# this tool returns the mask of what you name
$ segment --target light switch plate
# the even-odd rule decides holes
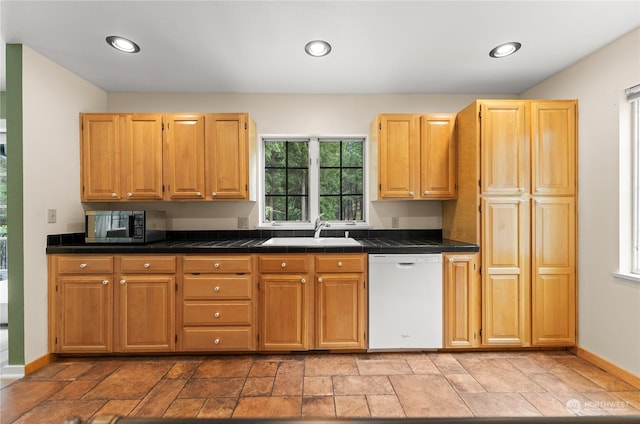
[[[249,229],[248,217],[238,217],[238,229]]]
[[[55,209],[48,209],[47,212],[47,222],[50,223],[56,223],[57,219],[57,210]]]
[[[392,222],[391,224],[392,228],[399,228],[399,217],[392,217]]]

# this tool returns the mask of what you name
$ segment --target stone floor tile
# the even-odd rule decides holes
[[[78,380],[103,380],[122,366],[123,362],[119,360],[102,360],[95,363],[93,367],[86,371],[85,373],[78,377]]]
[[[278,372],[275,379],[273,386],[272,392],[272,396],[301,396],[303,392],[303,375],[282,373]]]
[[[334,398],[336,409],[336,416],[339,418],[345,418],[349,417],[354,418],[365,418],[370,416],[370,412],[368,406],[366,398],[364,395],[347,395],[345,396],[335,396]]]
[[[244,386],[241,393],[241,396],[268,396],[271,394],[274,382],[274,377],[250,377],[245,380]]]
[[[186,384],[187,380],[179,379],[166,379],[160,381],[144,398],[129,415],[131,416],[144,417],[161,417],[177,396]]]
[[[65,419],[71,417],[78,417],[85,421],[94,415],[107,402],[103,400],[94,400],[90,401],[82,400],[63,400],[59,401],[47,401],[39,404],[12,424],[59,424]],[[4,421],[3,419],[2,423],[11,423],[11,421]]]
[[[172,366],[168,363],[134,362],[126,362],[102,381],[93,389],[86,394],[82,399],[142,399],[157,383],[167,372]]]
[[[445,376],[456,392],[461,393],[474,393],[487,392],[478,381],[469,374],[448,374]]]
[[[231,418],[234,410],[237,404],[237,398],[208,398],[205,402],[196,418]]]
[[[635,408],[640,410],[640,390],[634,391],[610,392],[619,398],[625,401]]]
[[[640,409],[636,408],[628,402],[611,393],[605,392],[592,392],[583,394],[590,402],[595,404],[600,408],[608,412],[612,415],[636,415],[640,417]]]
[[[227,397],[238,397],[240,394],[244,384],[245,380],[244,378],[223,378],[193,379],[193,378],[188,380],[180,392],[177,396],[179,398],[204,398]]]
[[[469,373],[489,392],[540,392],[545,390],[537,384],[537,383],[512,364],[507,358],[473,359],[463,359],[459,361]]]
[[[440,370],[442,374],[461,374],[467,372],[454,356],[454,355],[447,353],[434,353],[429,355],[429,357],[436,367]]]
[[[335,395],[355,395],[378,394],[393,394],[393,388],[387,376],[347,376],[339,375],[333,377],[333,385]]]
[[[358,369],[355,360],[352,356],[339,354],[334,355],[328,354],[324,354],[320,355],[312,355],[306,359],[304,367],[305,376],[325,376],[348,375],[358,375]]]
[[[398,359],[388,360],[356,360],[356,364],[360,375],[384,375],[407,374],[412,374],[413,372],[405,359]]]
[[[233,418],[245,418],[268,417],[278,418],[281,417],[300,417],[301,413],[301,406],[302,396],[275,396],[273,397],[248,397],[240,398],[236,407],[233,413]]]
[[[559,400],[553,394],[546,392],[541,393],[539,392],[532,392],[528,393],[519,393],[524,398],[540,412],[544,416],[551,417],[574,416],[576,415],[567,406],[567,405]]]
[[[98,381],[92,380],[75,380],[66,385],[63,389],[57,392],[48,399],[51,400],[69,400],[80,399],[89,391],[95,387],[98,383]]]
[[[595,383],[591,380],[578,373],[573,371],[568,371],[570,372],[555,373],[558,379],[559,379],[579,392],[606,391],[603,387]]]
[[[276,375],[279,376],[287,375],[288,376],[298,376],[302,377],[304,375],[305,367],[305,361],[284,361],[279,363]]]
[[[199,366],[202,361],[180,361],[175,363],[167,373],[164,378],[169,379],[187,379],[191,378]]]
[[[514,358],[508,358],[509,362],[525,374],[532,374],[547,373],[548,371],[544,368],[535,362],[528,358],[518,357]]]
[[[404,411],[396,395],[367,395],[366,397],[371,416],[377,418],[401,418],[405,417]]]
[[[15,382],[0,391],[0,423],[10,423],[28,411],[37,406],[51,396],[64,388],[69,382],[57,381],[36,381],[23,379]]]
[[[254,361],[249,372],[248,377],[275,377],[277,370],[278,372],[279,361]]]
[[[519,393],[464,393],[459,394],[476,417],[526,417],[541,416],[541,413]]]
[[[253,363],[252,357],[239,356],[241,357],[214,357],[214,359],[205,359],[199,366],[193,376],[193,378],[206,378],[229,377],[247,377],[248,373]]]
[[[100,410],[96,412],[95,416],[113,415],[126,416],[130,414],[140,401],[138,400],[108,400]]]
[[[414,374],[441,374],[440,368],[436,367],[432,360],[427,357],[417,359],[407,359],[407,362]]]
[[[304,381],[303,392],[304,396],[328,396],[333,395],[333,391],[332,378],[329,376],[320,376],[316,377],[304,377]]]
[[[196,418],[205,402],[205,399],[175,399],[163,415],[162,418]]]
[[[306,397],[306,396],[302,398],[302,405],[301,418],[335,418],[336,414],[333,396],[318,396]]]
[[[459,395],[453,390],[445,378],[440,375],[395,375],[389,377],[398,398],[404,410],[407,417],[459,417],[472,416],[471,412],[461,399]]]
[[[77,378],[88,371],[94,367],[95,363],[78,363],[76,364],[70,364],[59,372],[49,378],[52,380],[72,380]]]

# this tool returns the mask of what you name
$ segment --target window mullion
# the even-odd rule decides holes
[[[319,185],[320,178],[319,167],[319,141],[318,137],[310,137],[309,142],[309,191],[310,213],[310,221],[314,222],[319,213],[320,208],[319,203],[320,194]]]

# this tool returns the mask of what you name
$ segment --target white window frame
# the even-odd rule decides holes
[[[620,168],[620,229],[619,270],[612,274],[617,278],[633,282],[640,283],[640,84],[626,90],[621,99]]]
[[[323,221],[329,224],[328,228],[337,230],[370,229],[369,186],[369,150],[368,135],[358,134],[324,135],[276,134],[262,134],[257,137],[259,160],[258,196],[259,216],[258,228],[263,229],[303,230],[314,229],[315,221],[319,214],[319,146],[320,140],[341,140],[356,139],[363,140],[363,205],[364,221]],[[309,208],[310,222],[293,222],[285,221],[265,222],[265,157],[264,140],[309,140]]]

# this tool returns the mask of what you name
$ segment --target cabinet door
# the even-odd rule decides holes
[[[380,115],[379,120],[379,197],[393,199],[412,199],[415,195],[415,182],[418,158],[419,116],[408,114],[394,114],[392,115]]]
[[[315,319],[316,331],[316,339],[315,348],[324,349],[361,349],[366,347],[365,340],[365,297],[364,280],[362,274],[335,274],[316,274],[316,315]]]
[[[58,322],[56,342],[56,353],[102,353],[111,352],[113,347],[113,284],[111,275],[84,275],[82,276],[65,276],[59,277],[57,285],[58,292],[57,299],[57,318]]]
[[[455,114],[444,114],[442,115],[421,115],[420,150],[420,197],[426,199],[451,199],[456,197],[456,165],[454,129],[455,125]]]
[[[527,344],[529,338],[526,332],[530,313],[528,305],[529,277],[529,224],[528,199],[503,197],[501,198],[482,198],[483,233],[482,238],[483,259],[482,270],[482,317],[483,345],[519,345]]]
[[[135,114],[126,116],[126,135],[123,141],[122,155],[124,190],[124,197],[129,200],[162,200],[162,179],[163,175],[162,166],[162,141],[162,115],[156,114]]]
[[[115,320],[119,323],[119,352],[170,352],[174,350],[175,325],[175,314],[174,310],[175,298],[175,288],[174,277],[169,275],[124,275],[120,277],[118,287],[118,313]]]
[[[576,127],[576,101],[534,101],[531,106],[532,120],[532,181],[534,194],[539,195],[549,194],[554,195],[575,195],[576,189],[576,146],[577,142]]]
[[[204,144],[205,140],[204,115],[170,115],[166,118],[165,139],[165,160],[166,164],[165,173],[165,179],[166,188],[165,199],[204,199]]]
[[[527,111],[527,101],[492,101],[482,103],[480,109],[481,119],[481,191],[485,194],[510,195],[523,192],[530,193],[529,170],[530,164],[529,141],[529,123]]]
[[[480,295],[477,285],[477,254],[464,255],[460,254],[443,254],[444,268],[443,282],[444,286],[444,341],[445,347],[453,348],[458,347],[474,347],[480,344],[479,330],[480,322],[479,316],[480,310]]]
[[[82,201],[94,201],[119,200],[121,189],[120,180],[121,172],[119,152],[122,126],[120,122],[120,116],[116,114],[82,114],[81,119],[81,160],[82,190],[81,197]]]
[[[247,114],[213,114],[206,117],[206,144],[205,149],[206,161],[205,165],[206,181],[206,197],[213,199],[248,199],[248,153]]]
[[[309,287],[313,287],[307,274],[283,274],[281,275],[264,275],[260,277],[260,292],[259,345],[261,350],[305,350],[309,348],[309,320],[311,304],[310,305]]]
[[[532,344],[537,345],[557,345],[570,346],[575,344],[576,320],[576,259],[575,255],[576,247],[575,200],[571,197],[553,198],[534,198],[532,223],[533,246],[532,315]]]

